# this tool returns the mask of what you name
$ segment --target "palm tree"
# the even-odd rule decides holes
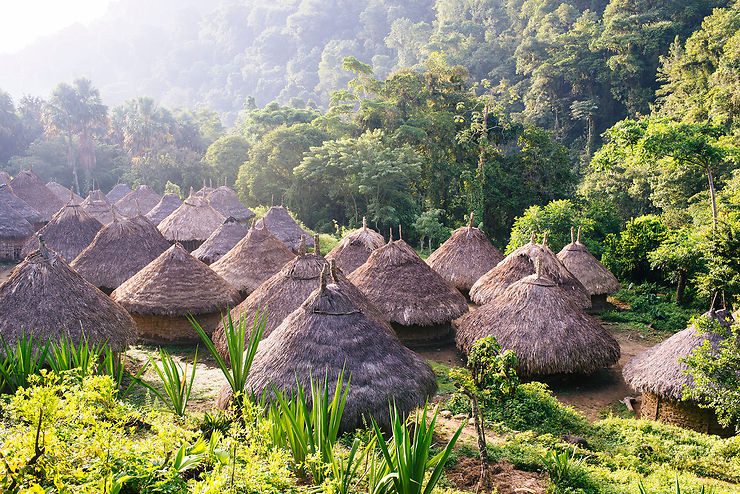
[[[54,90],[50,99],[44,108],[43,116],[46,133],[54,136],[59,135],[65,139],[67,146],[67,164],[72,169],[76,189],[80,191],[77,169],[77,156],[88,178],[91,169],[95,167],[96,162],[95,153],[94,136],[99,127],[107,122],[107,107],[102,102],[99,91],[93,87],[91,81],[86,78],[80,78],[73,81],[72,85],[65,83],[60,83]]]

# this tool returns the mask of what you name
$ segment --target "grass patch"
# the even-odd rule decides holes
[[[432,368],[435,374],[437,380],[438,388],[437,394],[443,396],[448,396],[453,394],[456,390],[455,386],[449,376],[449,372],[452,367],[430,360],[426,360]]]

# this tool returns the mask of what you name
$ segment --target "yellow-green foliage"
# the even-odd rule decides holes
[[[245,426],[235,428],[224,436],[217,435],[212,449],[190,459],[196,463],[190,469],[178,464],[177,452],[183,444],[193,445],[200,436],[197,417],[174,418],[170,413],[142,412],[117,399],[113,381],[107,376],[87,376],[82,381],[70,375],[59,376],[45,372],[32,378],[32,386],[20,390],[0,407],[0,451],[3,460],[0,464],[0,493],[15,489],[24,492],[103,492],[104,484],[109,492],[115,484],[123,484],[133,492],[223,492],[231,489],[231,478],[235,481],[234,492],[289,492],[293,490],[288,458],[283,451],[273,448],[265,441],[267,424],[254,410],[249,410]],[[36,438],[39,415],[43,411],[38,444]],[[29,465],[38,447],[42,452],[33,464]]]

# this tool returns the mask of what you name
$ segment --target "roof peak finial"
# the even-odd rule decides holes
[[[542,246],[547,246],[547,237],[548,233],[549,232],[545,231],[543,237]]]
[[[468,228],[473,228],[474,224],[474,211],[470,213],[469,224],[468,223]]]
[[[322,294],[325,292],[327,283],[327,277],[329,269],[329,266],[326,264],[324,264],[321,271],[320,278],[319,293]]]
[[[73,203],[74,201],[74,186],[71,186],[70,189],[70,203]]]
[[[135,201],[137,209],[137,216],[141,216],[142,214],[142,213],[139,202],[138,197]]]
[[[367,223],[366,218],[364,215],[362,220],[363,224],[363,229],[366,229],[367,227]]]
[[[542,276],[542,264],[541,259],[542,258],[538,257],[535,260],[535,274],[537,279],[540,279]]]
[[[190,188],[190,191],[189,196],[192,197],[194,192],[194,189],[192,185]]]
[[[575,242],[574,231],[574,227],[572,227],[570,228],[571,238],[571,244],[574,244]]]
[[[333,283],[338,283],[337,267],[335,259],[331,259],[329,264],[331,277]]]
[[[577,238],[577,243],[581,244],[581,226],[578,227]]]
[[[400,222],[399,225],[399,240],[402,240],[402,228]]]
[[[389,240],[388,242],[389,244],[393,242],[392,229],[392,227],[390,227],[389,230]]]
[[[318,255],[320,255],[320,248],[319,235],[320,234],[316,233],[313,238],[314,242],[314,253]]]
[[[39,250],[41,254],[44,258],[48,260],[52,259],[53,256],[52,256],[50,251],[46,245],[45,243],[45,239],[43,234],[38,234],[39,248]]]
[[[302,234],[300,238],[299,246],[298,251],[298,255],[301,256],[305,255],[306,250],[305,239],[305,235]]]
[[[530,242],[529,242],[530,244],[534,244],[535,240],[535,233],[533,230],[531,233]]]

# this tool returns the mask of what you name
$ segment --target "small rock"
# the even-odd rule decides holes
[[[454,415],[453,419],[454,418],[456,420],[463,420],[467,419],[467,415],[462,413],[461,413]]]
[[[440,412],[441,417],[448,419],[452,418],[453,416],[452,412],[448,410],[444,410]]]

